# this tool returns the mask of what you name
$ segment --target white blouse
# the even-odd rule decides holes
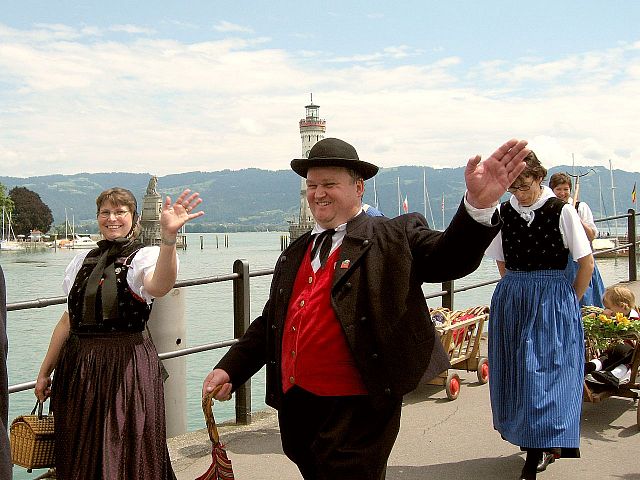
[[[559,227],[563,241],[563,245],[568,248],[575,261],[592,253],[591,247],[577,212],[572,205],[567,204],[562,207]],[[549,187],[543,186],[543,190],[539,199],[532,205],[528,207],[521,207],[513,194],[509,201],[511,206],[527,221],[532,222],[535,215],[535,211],[544,205],[549,198],[553,198],[556,196]],[[501,232],[499,232],[485,252],[485,255],[495,260],[504,262],[504,254],[502,246],[502,241]]]
[[[578,205],[577,211],[580,218],[589,227],[594,230],[594,235],[598,235],[598,230],[594,221],[593,213],[588,205],[584,202],[580,201]],[[570,196],[566,202],[573,206],[573,200]]]
[[[137,295],[145,299],[149,305],[154,298],[145,291],[143,280],[150,273],[154,271],[160,251],[160,247],[156,246],[144,247],[137,252],[132,261],[127,273],[127,282],[132,291]],[[68,265],[65,271],[65,275],[63,281],[63,290],[66,296],[68,296],[77,274],[90,250],[86,250],[77,254]],[[179,268],[179,259],[177,259],[178,263]]]

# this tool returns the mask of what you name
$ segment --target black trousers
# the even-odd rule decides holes
[[[284,397],[282,406],[279,412],[279,421],[282,443],[284,452],[298,467],[305,480],[384,480],[388,458],[399,431],[402,399],[395,400],[385,407],[374,408],[368,395],[335,397],[317,396],[295,386]]]
[[[607,350],[600,358],[602,365],[602,369],[606,371],[610,371],[619,365],[630,363],[633,356],[634,348],[630,345],[623,343],[615,345],[612,349]]]

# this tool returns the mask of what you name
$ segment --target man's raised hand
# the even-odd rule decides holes
[[[526,147],[527,141],[523,140],[511,139],[498,148],[490,157],[483,161],[479,155],[469,159],[465,172],[465,178],[467,189],[467,200],[474,208],[488,208],[495,205],[513,182],[524,169],[526,165],[523,160],[531,152]]]

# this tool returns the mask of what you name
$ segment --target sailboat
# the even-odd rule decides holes
[[[69,225],[66,207],[65,209],[65,238],[59,241],[58,246],[62,248],[75,249],[92,249],[98,247],[97,242],[93,240],[89,234],[81,234],[75,233],[75,217],[72,215],[71,232],[71,237],[70,239],[68,229]]]
[[[435,230],[435,222],[431,205],[427,188],[426,177],[426,169],[423,169],[423,189],[424,211],[424,217],[427,218],[427,205],[430,213],[431,222],[430,227]]]
[[[6,211],[5,207],[3,205],[2,210],[2,232],[0,240],[0,250],[11,250],[15,251],[24,249],[24,245],[17,241],[15,234],[11,225],[11,213]]]
[[[618,219],[614,219],[614,232],[613,236],[601,237],[595,238],[592,242],[592,248],[594,253],[600,252],[597,257],[606,258],[622,257],[630,255],[628,249],[612,250],[618,246],[621,240],[624,241],[624,239],[618,236]],[[613,216],[617,216],[615,196],[615,187],[611,160],[609,160],[609,168],[612,196]],[[605,216],[607,216],[603,203],[601,185],[599,177],[599,182],[601,209]]]
[[[57,244],[57,247],[61,248],[65,248],[66,244],[67,244],[71,241],[69,238],[69,223],[67,211],[67,209],[65,206],[65,233],[64,238],[60,239]]]
[[[97,242],[91,238],[90,234],[80,234],[74,233],[71,240],[62,245],[63,248],[78,249],[92,249],[98,246]]]

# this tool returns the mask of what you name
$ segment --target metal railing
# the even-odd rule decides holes
[[[637,281],[637,266],[636,257],[638,253],[637,246],[638,246],[638,242],[636,226],[636,218],[639,214],[633,209],[629,209],[626,215],[624,214],[603,218],[595,220],[596,223],[620,219],[627,219],[627,230],[626,243],[621,244],[618,242],[619,238],[616,238],[617,245],[614,248],[602,250],[594,255],[596,256],[603,255],[614,252],[621,251],[628,249],[629,267],[629,281]]]
[[[250,272],[247,260],[238,259],[233,263],[233,274],[184,280],[176,283],[174,288],[181,288],[229,281],[233,281],[234,327],[234,338],[220,342],[204,344],[159,354],[160,359],[169,359],[206,351],[229,347],[238,341],[237,339],[245,332],[251,322],[250,313],[250,278],[272,275],[273,269]],[[599,222],[623,218],[627,218],[627,242],[611,249],[600,252],[604,254],[609,252],[628,248],[629,280],[633,281],[637,280],[637,272],[636,259],[638,240],[636,234],[635,218],[638,214],[631,208],[626,215],[621,215],[595,220]],[[441,291],[432,292],[424,297],[427,299],[442,297],[442,306],[454,311],[454,294],[497,283],[501,279],[497,279],[472,284],[467,286],[455,288],[454,281],[443,282]],[[235,421],[239,424],[247,424],[251,422],[251,379],[247,383],[237,389],[235,395]],[[61,296],[7,304],[7,310],[12,311],[47,307],[66,303],[66,297]],[[35,381],[12,385],[9,388],[9,393],[14,393],[35,388]]]

